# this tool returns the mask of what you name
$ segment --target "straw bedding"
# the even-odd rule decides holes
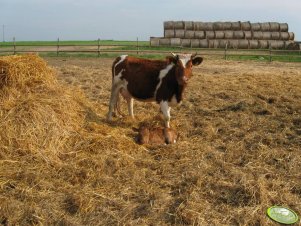
[[[265,210],[271,205],[287,205],[300,214],[301,193],[300,178],[301,91],[300,64],[227,62],[204,59],[203,65],[194,69],[194,76],[185,95],[183,106],[173,108],[171,126],[180,132],[178,144],[167,146],[139,146],[134,141],[135,133],[131,130],[142,122],[157,125],[163,123],[156,104],[135,103],[136,121],[127,117],[107,123],[105,119],[111,83],[111,59],[47,59],[53,70],[38,56],[0,57],[1,67],[5,66],[5,73],[1,73],[0,106],[0,222],[5,225],[191,225],[277,225],[266,217]]]

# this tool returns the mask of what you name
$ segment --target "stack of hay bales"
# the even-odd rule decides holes
[[[239,22],[204,22],[182,21],[164,21],[164,37],[151,37],[150,42],[151,46],[172,46],[198,48],[225,48],[225,47],[237,49],[266,49],[270,48],[275,49],[286,49],[294,43],[294,33],[288,31],[288,23],[268,22],[263,23]]]

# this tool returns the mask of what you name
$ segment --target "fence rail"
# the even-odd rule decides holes
[[[18,44],[13,39],[13,43],[4,45],[0,43],[0,55],[23,53],[51,53],[57,56],[64,54],[87,53],[92,54],[99,57],[100,55],[105,53],[120,54],[135,54],[139,55],[144,54],[154,54],[165,55],[170,54],[171,51],[178,53],[185,52],[195,52],[204,56],[209,56],[222,58],[227,60],[234,57],[238,58],[249,57],[262,57],[270,61],[276,60],[280,58],[286,61],[290,61],[290,59],[294,59],[294,61],[301,62],[301,50],[285,50],[263,49],[230,49],[226,48],[222,49],[194,48],[180,47],[152,47],[149,45],[140,45],[138,39],[134,43],[136,44],[101,44],[99,39],[95,44],[62,44],[58,38],[57,43],[49,44]]]

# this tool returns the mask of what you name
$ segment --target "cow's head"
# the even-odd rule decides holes
[[[172,56],[167,57],[168,61],[169,61],[175,64],[176,68],[175,69],[175,74],[177,81],[180,85],[186,85],[189,79],[191,78],[192,74],[192,66],[194,66],[198,65],[202,63],[203,59],[202,57],[196,57],[196,54],[176,54],[172,53]]]

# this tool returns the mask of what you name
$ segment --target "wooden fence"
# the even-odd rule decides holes
[[[135,42],[131,42],[131,44],[101,44],[100,39],[96,42],[97,44],[62,44],[58,38],[56,44],[42,45],[18,44],[14,41],[10,44],[0,45],[0,55],[4,55],[22,53],[44,53],[51,54],[51,56],[64,56],[68,54],[72,55],[82,53],[95,55],[95,57],[99,57],[103,54],[108,53],[114,54],[149,55],[159,54],[160,55],[168,55],[171,51],[177,53],[189,52],[198,54],[212,58],[219,58],[227,60],[233,58],[239,59],[246,58],[252,58],[262,59],[267,61],[271,61],[279,59],[283,61],[294,61],[301,62],[301,50],[285,50],[263,49],[233,49],[227,48],[221,49],[200,48],[168,47],[153,47],[145,45],[139,45],[138,37]]]

